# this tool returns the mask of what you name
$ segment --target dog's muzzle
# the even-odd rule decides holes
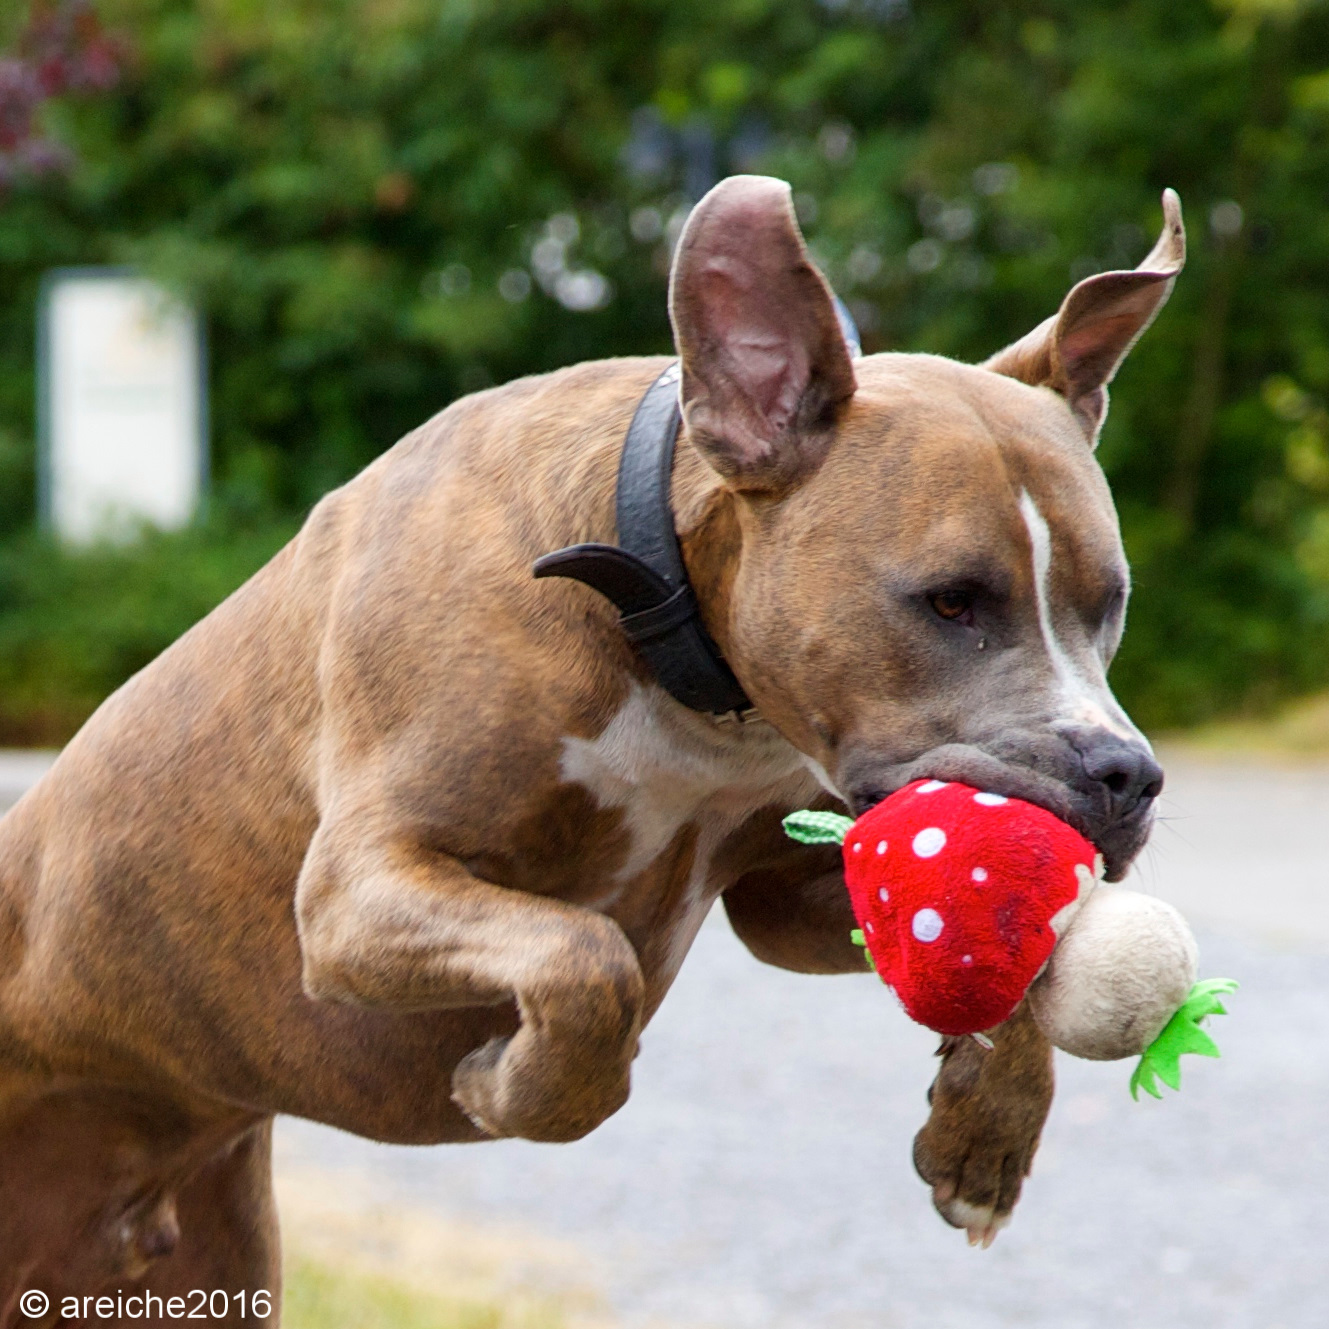
[[[919,777],[952,780],[1033,803],[1067,822],[1092,842],[1103,855],[1108,881],[1119,881],[1146,842],[1152,825],[1156,800],[1163,787],[1164,773],[1146,743],[1102,730],[1079,729],[1022,740],[1015,735],[981,744],[947,744],[903,762],[883,761],[866,753],[846,757],[842,765],[844,791],[856,816]]]

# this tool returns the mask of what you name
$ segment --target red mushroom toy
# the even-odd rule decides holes
[[[1028,992],[1035,1020],[1054,1044],[1082,1058],[1113,1059],[1146,1052],[1156,1045],[1217,1055],[1217,1048],[1194,1024],[1206,1015],[1223,1012],[1215,994],[1233,988],[1225,979],[1195,986],[1196,946],[1180,913],[1161,901],[1129,891],[1098,889],[1103,862],[1091,842],[1049,812],[1027,802],[941,780],[918,780],[876,805],[856,821],[830,812],[799,812],[785,819],[787,833],[804,842],[842,842],[846,884],[860,929],[854,937],[912,1019],[946,1035],[983,1035],[1008,1018]],[[1200,1037],[1159,1036],[1180,1017]],[[1176,1088],[1175,1057],[1156,1071]],[[1151,1076],[1140,1081],[1153,1093]]]

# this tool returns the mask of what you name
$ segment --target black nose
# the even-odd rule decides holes
[[[1105,733],[1097,733],[1078,742],[1086,776],[1106,790],[1113,820],[1124,818],[1157,797],[1163,788],[1164,777],[1162,768],[1144,744]]]

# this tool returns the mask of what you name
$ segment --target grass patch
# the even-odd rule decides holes
[[[388,1203],[359,1175],[278,1163],[275,1182],[284,1238],[284,1329],[618,1329],[596,1288],[594,1272],[577,1247],[527,1229],[447,1219],[399,1202]]]
[[[1216,756],[1246,756],[1315,761],[1329,759],[1329,693],[1322,693],[1290,704],[1268,717],[1217,722],[1164,737],[1188,749]]]
[[[331,1265],[298,1252],[287,1260],[283,1308],[283,1329],[562,1329],[564,1319],[556,1312],[507,1307],[499,1303],[450,1298],[411,1287],[393,1277]]]

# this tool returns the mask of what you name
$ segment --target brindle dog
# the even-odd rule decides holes
[[[705,622],[760,714],[731,724],[684,708],[654,685],[606,602],[583,585],[532,579],[534,558],[580,539],[613,542],[616,463],[633,410],[665,359],[588,363],[460,400],[317,505],[300,534],[262,571],[105,703],[0,826],[0,1326],[20,1324],[19,1292],[73,1295],[278,1287],[278,1238],[269,1180],[272,1115],[293,1113],[384,1141],[573,1140],[623,1105],[639,1038],[716,898],[759,959],[810,974],[861,970],[836,852],[787,841],[780,816],[816,797],[860,811],[920,774],[961,780],[1040,803],[1091,836],[1118,879],[1146,838],[1162,773],[1104,681],[1121,630],[1129,583],[1112,502],[1092,453],[1113,371],[1167,296],[1185,252],[1179,207],[1169,192],[1162,238],[1139,270],[1080,282],[1054,318],[980,367],[903,353],[850,360],[825,282],[809,260],[781,182],[735,176],[697,205],[678,247],[670,291],[685,423],[671,482],[676,523]],[[1052,1096],[1050,1047],[1022,1009],[991,1040],[948,1041],[914,1157],[945,1218],[987,1241],[1014,1206]]]

